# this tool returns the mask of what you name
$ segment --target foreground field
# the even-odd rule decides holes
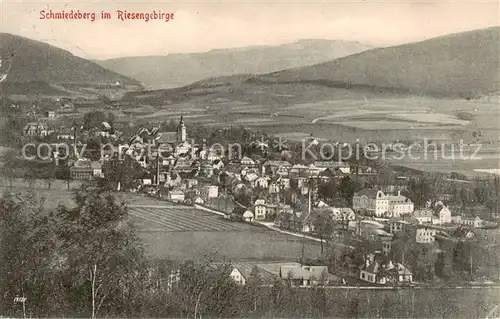
[[[302,244],[301,239],[285,235],[262,228],[255,227],[255,229],[242,231],[207,231],[173,232],[164,231],[152,232],[141,232],[140,236],[144,241],[148,251],[152,256],[169,258],[179,260],[191,259],[195,260],[204,259],[209,256],[219,259],[231,261],[296,261],[301,258]],[[306,241],[304,245],[304,257],[313,258],[320,256],[320,249],[318,243]]]
[[[56,180],[51,182],[50,189],[47,182],[43,180],[36,180],[30,186],[27,181],[22,179],[15,179],[10,181],[0,176],[0,192],[7,192],[34,195],[41,203],[43,200],[43,206],[46,211],[54,211],[59,205],[63,205],[67,207],[73,207],[75,204],[73,200],[73,195],[72,190],[81,186],[81,183],[77,181],[71,181],[69,190],[67,183],[64,181]]]
[[[257,260],[264,261],[268,260],[277,261],[295,261],[301,257],[302,251],[302,239],[278,233],[259,226],[227,221],[220,216],[184,206],[175,206],[158,200],[154,206],[151,201],[148,206],[131,207],[129,213],[136,226],[149,254],[156,257],[166,257],[177,260],[194,259],[203,259],[209,256],[224,260],[239,261]],[[320,253],[320,246],[315,242],[305,240],[304,245],[304,256],[312,258],[318,257]]]

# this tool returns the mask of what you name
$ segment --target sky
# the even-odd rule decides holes
[[[91,59],[103,59],[127,56],[164,55],[174,53],[203,52],[215,49],[242,47],[254,45],[276,45],[293,42],[302,39],[334,39],[360,42],[376,46],[389,46],[418,41],[447,34],[500,25],[500,6],[498,1],[439,1],[435,2],[414,0],[410,2],[385,0],[335,1],[234,1],[146,1],[78,1],[70,0],[55,2],[35,0],[28,1],[14,0],[0,0],[0,31],[19,35],[48,43],[67,50],[78,56]],[[56,12],[75,10],[97,13],[95,22],[87,20],[40,20],[40,11],[50,9]],[[152,20],[148,22],[137,20],[120,21],[115,10],[149,13],[153,10],[174,14],[174,18],[167,22],[163,20]],[[105,21],[99,17],[101,11],[111,12],[113,18]]]

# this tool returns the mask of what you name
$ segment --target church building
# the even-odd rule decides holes
[[[182,115],[178,124],[176,132],[163,132],[158,134],[160,135],[157,139],[157,144],[159,148],[170,149],[172,150],[175,156],[177,156],[188,153],[192,146],[187,140],[187,133],[186,126],[184,123]]]

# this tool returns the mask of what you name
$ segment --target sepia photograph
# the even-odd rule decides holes
[[[497,0],[461,1],[413,0],[314,1],[246,0],[153,1],[122,0],[0,0],[0,318],[431,318],[500,319],[500,4]]]

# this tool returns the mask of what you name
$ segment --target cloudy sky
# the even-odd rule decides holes
[[[229,48],[253,45],[274,45],[293,42],[300,39],[318,38],[357,41],[378,46],[387,46],[416,41],[451,33],[500,25],[499,19],[499,2],[495,0],[467,2],[456,0],[452,2],[444,0],[433,2],[416,0],[407,2],[386,0],[342,1],[269,1],[198,1],[194,2],[150,1],[143,3],[136,1],[76,1],[68,0],[56,2],[33,0],[28,1],[14,0],[1,0],[0,31],[19,35],[46,42],[68,50],[78,56],[101,59],[124,56],[159,55],[183,52],[202,52],[217,48]],[[95,22],[86,21],[40,20],[40,10],[51,10],[55,12],[74,10],[98,13],[102,11],[112,12],[113,20],[104,20],[97,18]],[[116,19],[116,10],[127,10],[131,12],[150,12],[154,9],[174,13],[174,19],[167,23],[163,20],[146,22],[137,20],[123,21]]]

